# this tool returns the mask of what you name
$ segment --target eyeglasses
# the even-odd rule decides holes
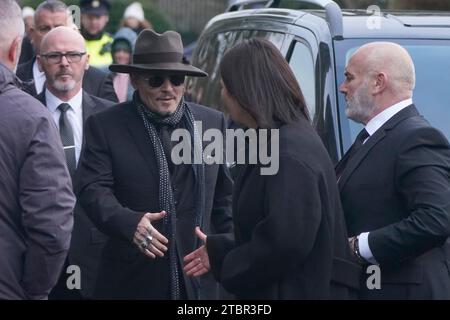
[[[48,26],[41,26],[39,27],[35,26],[35,30],[42,35],[44,35],[49,32],[52,28]]]
[[[73,51],[65,53],[57,52],[53,52],[45,54],[41,54],[40,56],[45,58],[49,63],[53,64],[57,64],[61,62],[63,56],[66,57],[67,61],[70,63],[75,63],[80,62],[82,58],[86,53],[87,52],[82,52]]]
[[[149,86],[155,88],[159,88],[165,81],[165,79],[169,79],[169,80],[173,86],[179,86],[183,84],[185,80],[185,75],[179,75],[163,76],[157,75],[155,76],[151,76],[143,78],[143,79],[147,81]]]

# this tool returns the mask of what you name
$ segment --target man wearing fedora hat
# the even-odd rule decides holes
[[[85,134],[86,144],[80,167],[80,201],[98,228],[111,237],[103,250],[94,298],[112,299],[209,299],[215,296],[208,294],[218,288],[210,279],[192,280],[182,272],[182,257],[200,245],[197,241],[194,233],[195,225],[214,233],[227,233],[232,231],[231,210],[231,178],[225,165],[193,162],[194,164],[175,164],[171,156],[172,145],[171,134],[176,129],[188,130],[194,151],[201,147],[201,134],[208,129],[215,128],[225,131],[225,121],[223,115],[215,110],[183,101],[185,75],[198,77],[207,76],[205,72],[189,64],[183,57],[183,46],[180,35],[172,30],[159,34],[149,29],[144,29],[136,40],[132,63],[128,65],[112,64],[109,69],[114,72],[129,73],[135,91],[132,101],[123,103],[90,117],[86,123]]]

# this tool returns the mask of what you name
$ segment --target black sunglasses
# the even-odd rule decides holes
[[[172,85],[175,86],[179,86],[183,84],[185,80],[185,75],[172,75],[168,76],[154,75],[156,76],[151,76],[143,78],[143,79],[147,81],[149,86],[155,88],[159,88],[164,82],[166,78],[168,78]]]

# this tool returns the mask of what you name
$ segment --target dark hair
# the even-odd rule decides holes
[[[46,0],[38,5],[35,11],[35,14],[41,11],[49,11],[53,13],[54,12],[59,12],[66,11],[67,9],[67,5],[61,1],[57,0]]]
[[[241,107],[246,110],[256,121],[259,128],[274,128],[284,124],[292,123],[301,118],[309,119],[308,110],[299,85],[287,62],[276,47],[269,40],[255,38],[241,42],[226,52],[220,64],[220,71],[223,82],[230,95],[234,97]]]

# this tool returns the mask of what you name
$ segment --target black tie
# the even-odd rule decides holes
[[[356,138],[353,144],[336,167],[336,174],[338,181],[341,176],[345,169],[345,168],[349,161],[356,153],[362,146],[364,141],[370,136],[364,127],[361,131]]]
[[[68,119],[66,111],[70,108],[70,105],[66,103],[61,103],[58,107],[61,113],[59,120],[59,129],[61,138],[65,153],[67,166],[71,177],[73,177],[76,167],[75,145],[73,131],[72,127]]]

